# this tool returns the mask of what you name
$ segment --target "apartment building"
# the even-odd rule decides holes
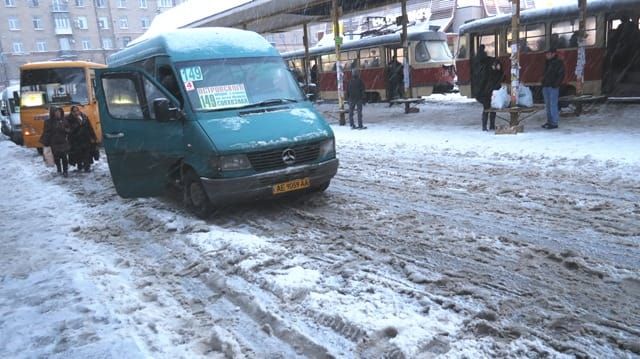
[[[68,59],[86,60],[106,64],[106,58],[114,52],[126,46],[128,42],[143,34],[150,25],[156,15],[183,2],[185,0],[0,0],[0,87],[8,85],[9,81],[19,79],[19,66],[28,62]]]

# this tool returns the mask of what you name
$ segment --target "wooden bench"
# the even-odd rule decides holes
[[[416,107],[412,112],[411,104],[419,104],[424,102],[424,98],[397,98],[399,99],[394,99],[390,100],[390,105],[397,104],[404,104],[405,110],[405,114],[407,114],[413,112],[418,112]]]
[[[573,112],[565,113],[561,114],[564,116],[579,116],[582,114],[586,114],[594,112],[598,109],[596,106],[607,101],[607,97],[602,95],[597,96],[591,95],[572,95],[570,96],[564,96],[559,98],[559,103],[561,107],[571,105],[575,108]]]
[[[491,108],[483,111],[486,112],[496,112],[496,117],[506,121],[510,124],[505,127],[496,127],[496,134],[516,134],[520,132],[524,132],[524,125],[522,122],[544,108],[545,106],[535,105],[532,107],[512,107],[500,109]],[[509,113],[509,120],[498,115],[498,113]]]

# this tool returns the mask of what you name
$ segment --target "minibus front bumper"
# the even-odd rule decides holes
[[[302,179],[309,179],[309,185],[306,189],[320,188],[333,178],[337,172],[339,161],[338,159],[333,159],[321,163],[300,165],[243,177],[214,179],[210,178],[202,177],[200,179],[207,194],[211,202],[215,205],[221,205],[244,202],[255,200],[274,198],[282,194],[274,194],[274,185]],[[299,190],[285,193],[290,193],[301,192]]]

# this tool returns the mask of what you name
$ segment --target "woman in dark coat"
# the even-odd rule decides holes
[[[93,162],[93,152],[97,138],[87,116],[81,112],[78,106],[72,106],[68,119],[70,130],[69,140],[71,148],[70,152],[70,156],[77,165],[78,170],[83,170],[88,173]]]
[[[68,122],[64,115],[64,110],[60,107],[51,107],[50,109],[49,118],[45,121],[43,133],[39,141],[45,146],[51,147],[54,158],[54,160],[58,173],[62,173],[64,177],[68,177],[68,153],[70,149],[68,138],[70,127]]]
[[[478,94],[475,98],[483,105],[482,122],[482,130],[487,132],[487,122],[489,122],[489,130],[495,130],[495,124],[496,112],[487,112],[483,111],[491,108],[492,91],[500,89],[504,76],[501,63],[496,58],[488,57],[483,61],[487,62],[481,68],[481,79],[478,90]]]

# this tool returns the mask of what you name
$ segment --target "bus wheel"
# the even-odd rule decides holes
[[[183,197],[185,206],[197,216],[202,219],[206,219],[212,215],[214,209],[199,178],[193,170],[188,170],[184,173],[183,184]]]
[[[39,155],[43,155],[43,148],[41,147],[37,147],[37,151]]]

